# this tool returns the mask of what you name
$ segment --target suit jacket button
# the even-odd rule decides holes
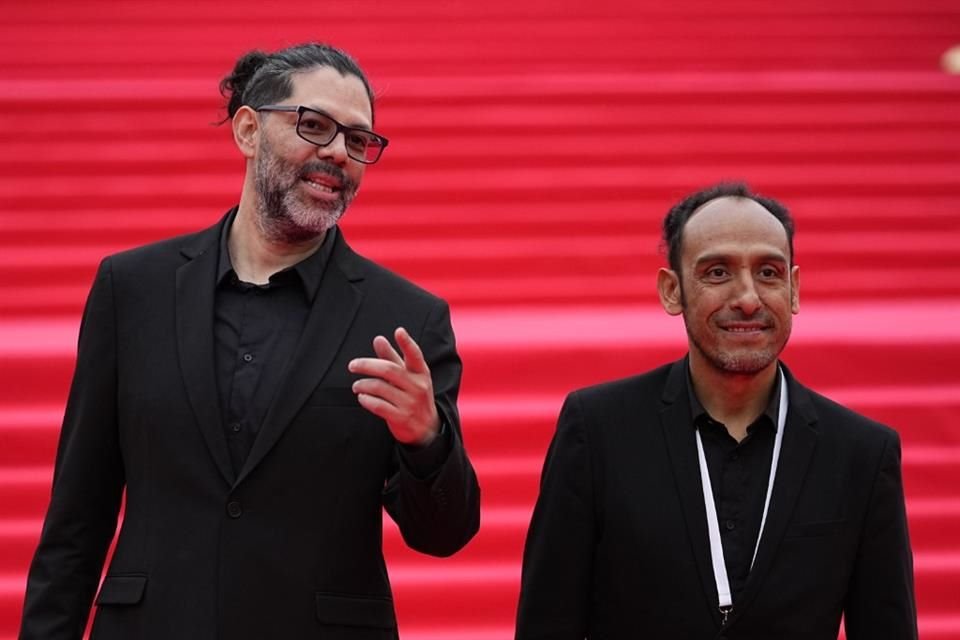
[[[240,501],[232,501],[227,504],[227,513],[230,517],[235,519],[240,517],[243,511]]]

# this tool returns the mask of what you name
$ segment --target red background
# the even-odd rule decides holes
[[[391,523],[386,541],[403,637],[409,640],[493,640],[511,637],[523,540],[546,447],[564,394],[574,387],[644,370],[684,352],[683,326],[659,310],[654,292],[659,221],[669,205],[691,190],[724,178],[741,178],[791,206],[798,223],[797,260],[803,271],[802,307],[785,359],[805,383],[901,431],[922,637],[960,640],[960,427],[960,77],[941,72],[940,55],[960,41],[960,4],[945,0],[767,2],[762,0],[450,2],[129,2],[18,3],[0,2],[0,575],[0,640],[12,640],[18,624],[25,576],[46,505],[58,429],[72,365],[80,310],[98,260],[113,251],[209,225],[237,200],[244,166],[226,128],[210,126],[223,115],[216,84],[243,51],[323,39],[356,55],[378,89],[378,128],[392,140],[383,161],[368,171],[361,195],[342,225],[354,247],[449,299],[466,369],[461,403],[466,441],[483,486],[483,529],[454,559],[431,559],[405,550]]]

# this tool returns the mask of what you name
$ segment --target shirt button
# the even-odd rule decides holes
[[[727,520],[725,523],[725,528],[729,531],[733,531],[736,527],[736,523],[732,520]]]
[[[232,501],[227,504],[227,513],[230,517],[234,519],[239,518],[242,514],[242,507],[239,501]]]
[[[240,423],[238,421],[237,423],[233,423],[231,424],[231,428],[233,432],[240,432],[242,427]]]
[[[248,363],[252,361],[253,359],[253,355],[249,353],[247,353],[242,356],[243,361]]]

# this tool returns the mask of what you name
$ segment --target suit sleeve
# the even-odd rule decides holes
[[[914,592],[912,555],[908,533],[901,472],[901,458],[899,438],[891,432],[884,449],[872,492],[845,610],[845,629],[848,640],[905,640],[917,638],[916,612]]]
[[[462,439],[457,403],[462,367],[456,348],[448,307],[441,301],[429,313],[417,339],[431,372],[438,413],[445,430],[443,441],[436,443],[447,449],[432,457],[438,462],[437,468],[424,475],[421,468],[414,469],[398,444],[396,448],[394,470],[384,490],[384,506],[399,527],[405,542],[413,549],[436,556],[449,556],[463,547],[475,534],[479,527],[480,510],[479,487],[475,472],[467,456]]]
[[[549,448],[541,477],[540,492],[533,514],[524,552],[516,636],[516,640],[583,640],[588,630],[594,555],[597,525],[590,451],[583,411],[577,395],[573,394],[567,398],[560,415],[555,435]]]
[[[38,546],[29,572],[19,640],[80,640],[84,631],[109,544],[115,532],[124,479],[118,440],[116,397],[117,374],[114,306],[110,263],[108,258],[101,264],[86,305],[81,325],[76,367],[61,432],[55,465],[51,498]]]

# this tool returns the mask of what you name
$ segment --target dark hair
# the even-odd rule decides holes
[[[232,72],[220,82],[220,94],[227,99],[227,116],[222,122],[232,119],[240,107],[245,105],[255,109],[262,106],[282,101],[293,93],[292,78],[294,74],[311,70],[318,67],[331,67],[344,76],[353,75],[361,80],[369,97],[372,117],[374,106],[374,94],[367,78],[355,60],[346,52],[326,44],[318,43],[307,43],[293,46],[271,53],[254,50],[243,55],[236,63]]]
[[[662,245],[667,255],[670,268],[678,273],[682,270],[680,260],[682,249],[683,229],[688,221],[702,206],[715,199],[725,197],[737,197],[751,199],[765,208],[783,225],[787,236],[791,263],[794,255],[793,240],[795,229],[792,216],[784,205],[776,200],[752,192],[748,185],[742,182],[722,182],[689,195],[671,208],[664,218],[662,228]]]

